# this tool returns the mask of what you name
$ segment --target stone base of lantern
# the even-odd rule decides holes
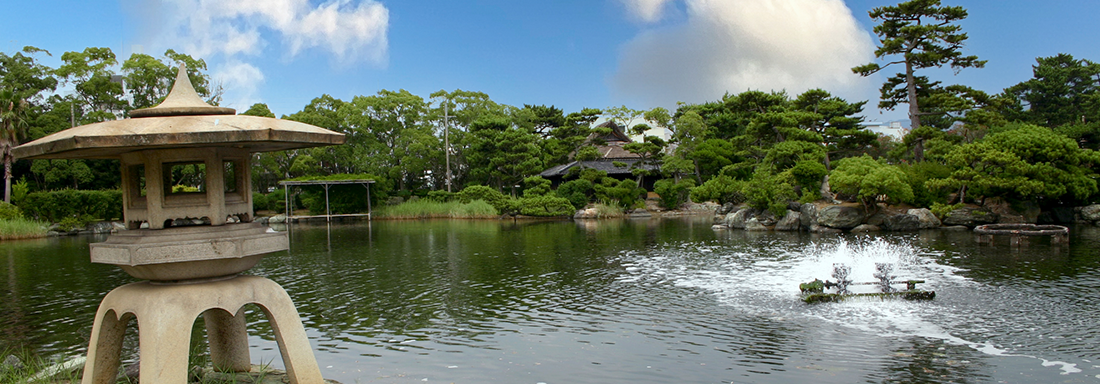
[[[199,315],[203,315],[206,324],[211,358],[215,369],[222,371],[245,372],[251,369],[243,305],[256,304],[266,315],[274,332],[290,383],[307,384],[321,384],[323,380],[297,311],[289,296],[283,288],[271,280],[255,276],[239,276],[226,280],[186,284],[161,285],[145,282],[132,283],[112,290],[101,303],[94,322],[82,384],[114,384],[118,372],[124,332],[129,319],[136,318],[139,329],[140,367],[139,381],[143,383],[184,384],[188,382],[188,358],[192,325]]]

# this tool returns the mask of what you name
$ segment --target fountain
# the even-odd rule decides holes
[[[875,263],[875,271],[872,276],[880,281],[874,282],[854,282],[848,278],[851,273],[851,267],[841,263],[834,263],[832,277],[836,279],[836,283],[828,280],[823,282],[819,279],[806,283],[800,284],[799,289],[803,293],[802,300],[807,303],[840,301],[850,297],[876,297],[880,298],[893,297],[899,297],[909,300],[933,300],[936,292],[916,289],[916,284],[924,283],[924,280],[913,280],[895,281],[897,276],[892,275],[894,267],[893,263]],[[879,292],[871,293],[854,293],[848,288],[852,285],[874,285],[878,287]],[[906,284],[906,290],[899,290],[891,286],[902,283]],[[825,293],[825,289],[836,288],[835,293]]]
[[[307,124],[270,118],[236,115],[233,109],[208,105],[195,92],[182,64],[173,88],[164,102],[155,107],[131,111],[132,118],[79,126],[38,139],[13,149],[14,157],[29,159],[65,159],[86,158],[119,159],[121,164],[124,217],[129,230],[110,236],[105,242],[91,245],[91,262],[116,265],[135,278],[147,280],[115,288],[104,297],[94,320],[83,379],[84,384],[114,383],[119,368],[123,337],[127,323],[136,318],[139,328],[140,383],[187,384],[190,331],[198,315],[204,316],[211,358],[216,371],[243,372],[251,370],[244,306],[255,303],[269,319],[291,384],[319,383],[323,381],[297,311],[287,292],[275,282],[262,277],[238,275],[254,266],[265,255],[290,248],[287,236],[253,222],[250,167],[251,153],[340,144],[344,142],[344,135]],[[185,168],[203,179],[191,188],[177,188],[179,175]]]

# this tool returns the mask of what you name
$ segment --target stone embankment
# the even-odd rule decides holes
[[[1032,206],[1014,209],[999,199],[991,199],[983,206],[970,205],[958,208],[938,217],[926,208],[879,207],[877,211],[867,212],[861,205],[853,203],[832,204],[822,203],[803,204],[792,202],[783,216],[778,217],[769,211],[727,204],[716,210],[714,229],[740,229],[748,231],[803,231],[819,233],[897,231],[912,231],[926,229],[968,230],[984,224],[1047,224],[1086,223],[1100,226],[1100,204],[1078,207],[1059,207],[1044,212]]]

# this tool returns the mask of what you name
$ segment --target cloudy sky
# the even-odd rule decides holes
[[[467,1],[307,0],[95,0],[79,1],[36,0],[5,8],[5,22],[0,24],[0,50],[9,54],[29,44],[54,53],[42,60],[56,67],[62,53],[92,46],[109,47],[123,59],[134,51],[159,56],[168,48],[206,59],[210,74],[227,89],[223,105],[243,110],[255,102],[266,102],[277,115],[297,112],[313,98],[326,93],[345,100],[387,89],[405,89],[422,96],[441,89],[482,91],[498,102],[512,105],[551,104],[570,112],[586,107],[676,108],[677,102],[700,103],[747,90],[785,90],[791,94],[818,87],[852,100],[869,100],[869,120],[904,119],[904,113],[874,110],[882,78],[859,78],[849,68],[872,61],[876,42],[867,10],[897,1],[857,0],[580,0],[540,1],[490,0]],[[947,3],[967,7],[971,16],[961,24],[971,37],[965,51],[990,61],[985,69],[930,72],[945,83],[962,83],[993,93],[1030,77],[1034,58],[1063,52],[1100,62],[1100,29],[1093,27],[1100,3],[1086,0],[1038,1],[957,1]]]

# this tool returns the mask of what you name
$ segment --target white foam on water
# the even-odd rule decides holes
[[[988,343],[970,341],[954,335],[940,324],[956,323],[952,317],[963,316],[926,303],[901,300],[859,299],[824,305],[805,305],[799,299],[798,284],[816,279],[834,280],[831,275],[835,263],[851,267],[850,278],[855,281],[877,281],[873,276],[876,263],[892,263],[897,280],[925,280],[918,288],[928,290],[946,286],[959,287],[974,286],[978,284],[961,275],[965,270],[936,262],[935,253],[899,240],[890,241],[880,238],[863,240],[849,241],[842,239],[792,247],[790,243],[775,242],[761,248],[758,243],[753,249],[717,245],[701,246],[694,244],[659,248],[653,252],[661,255],[648,256],[649,252],[625,252],[623,263],[628,275],[621,277],[621,281],[640,283],[667,282],[677,287],[703,290],[715,296],[720,303],[734,308],[740,313],[778,319],[806,317],[887,338],[918,337],[940,340],[950,344],[967,346],[987,355],[1022,357],[1040,360],[1044,367],[1060,366],[1063,375],[1082,372],[1075,364],[1058,361],[1049,361],[1035,356],[1012,354],[1005,348]],[[873,286],[856,286],[853,288],[873,292]]]

